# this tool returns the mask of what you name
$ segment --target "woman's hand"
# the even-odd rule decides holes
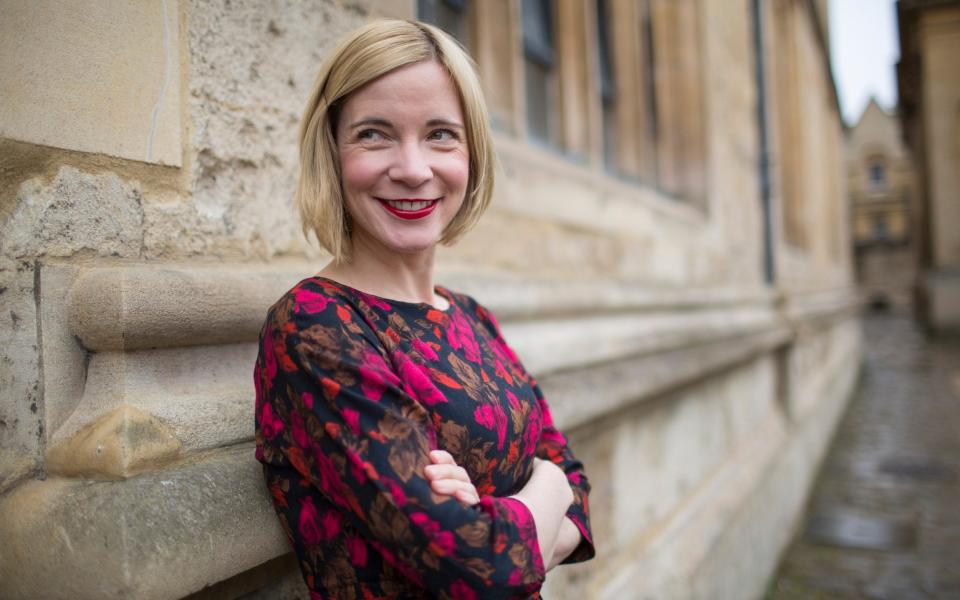
[[[428,454],[433,464],[425,466],[425,474],[433,492],[440,495],[453,496],[462,506],[472,506],[479,502],[479,496],[466,471],[457,465],[452,456],[448,452],[441,450],[433,450]]]

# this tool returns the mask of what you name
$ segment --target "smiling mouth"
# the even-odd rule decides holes
[[[412,211],[420,210],[427,207],[437,201],[435,200],[381,200],[397,210]]]
[[[389,200],[377,198],[387,211],[400,218],[408,220],[420,219],[431,214],[439,203],[440,199],[426,200],[419,199],[409,200]]]

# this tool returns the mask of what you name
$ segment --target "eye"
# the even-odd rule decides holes
[[[458,140],[459,138],[455,132],[449,129],[436,129],[429,134],[428,139],[436,141],[445,141]]]
[[[375,129],[365,129],[358,132],[356,136],[358,140],[365,141],[380,141],[384,139],[384,135],[379,131]]]

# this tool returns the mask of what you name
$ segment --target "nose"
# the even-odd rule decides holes
[[[388,171],[388,175],[392,180],[403,183],[412,188],[416,188],[433,178],[433,171],[422,148],[416,142],[406,142],[399,147],[394,163]]]

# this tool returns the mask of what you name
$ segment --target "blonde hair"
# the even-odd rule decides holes
[[[463,205],[442,234],[440,243],[451,244],[474,226],[489,204],[493,191],[494,157],[486,107],[480,84],[471,59],[455,40],[436,27],[416,21],[381,20],[359,27],[343,40],[320,70],[300,125],[300,161],[299,178],[295,197],[305,235],[312,230],[320,243],[339,262],[349,257],[350,249],[349,219],[343,200],[335,134],[339,109],[348,95],[362,86],[400,67],[423,61],[435,60],[446,69],[458,91],[464,114],[469,162],[468,186]]]

